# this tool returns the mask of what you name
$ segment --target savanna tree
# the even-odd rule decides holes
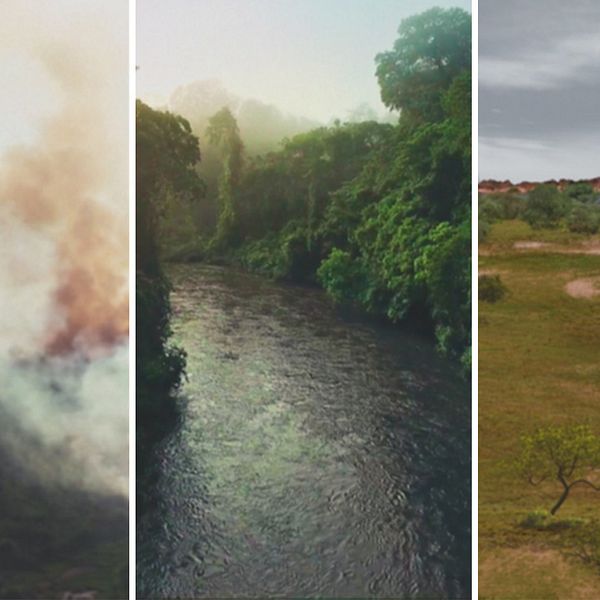
[[[547,481],[554,481],[562,486],[562,492],[550,511],[552,515],[556,514],[574,488],[583,486],[600,492],[600,486],[596,485],[591,478],[593,471],[600,468],[600,436],[596,435],[587,424],[567,426],[540,428],[531,434],[523,436],[521,453],[516,463],[519,472],[530,484],[536,486]]]

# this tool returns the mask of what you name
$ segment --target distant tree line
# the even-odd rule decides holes
[[[558,186],[550,184],[539,185],[527,194],[521,194],[517,191],[485,195],[479,198],[479,241],[485,240],[492,224],[500,220],[522,219],[535,229],[556,228],[564,224],[571,232],[586,234],[596,234],[600,228],[600,196],[589,182],[577,182],[567,186],[561,190]]]

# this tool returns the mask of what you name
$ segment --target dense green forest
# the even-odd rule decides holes
[[[169,194],[196,196],[201,193],[202,184],[193,167],[200,159],[198,143],[185,120],[172,114],[155,111],[138,101],[136,107],[136,342],[136,366],[138,443],[144,443],[147,434],[163,422],[165,411],[170,405],[168,395],[179,386],[185,366],[185,352],[169,344],[170,328],[169,282],[164,276],[159,259],[158,236],[159,221],[163,217]],[[143,407],[138,403],[142,397],[144,402]]]
[[[238,265],[266,276],[322,286],[334,301],[395,323],[412,322],[435,335],[440,351],[470,366],[471,176],[471,16],[463,10],[434,8],[402,21],[394,47],[375,56],[376,74],[384,106],[398,115],[394,123],[353,119],[311,129],[283,139],[268,152],[269,140],[257,144],[249,127],[244,139],[238,121],[243,116],[226,104],[208,119],[188,120],[171,113],[154,110],[137,102],[138,184],[138,390],[176,385],[183,366],[182,352],[168,347],[168,287],[160,271],[159,254],[163,260],[202,260]]]

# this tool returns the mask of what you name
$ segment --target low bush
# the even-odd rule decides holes
[[[553,515],[547,510],[538,509],[529,512],[519,524],[524,528],[542,531],[561,531],[565,530],[578,531],[587,524],[584,519],[574,517],[560,519]]]
[[[589,234],[593,234],[597,233],[600,227],[600,209],[594,205],[579,203],[575,204],[568,217],[567,224],[570,231],[578,233]]]
[[[533,190],[529,195],[526,208],[523,212],[523,218],[533,229],[550,228],[557,227],[562,219],[568,215],[572,201],[554,185],[540,185]]]
[[[479,277],[478,294],[479,300],[482,301],[493,303],[500,301],[505,295],[507,291],[506,287],[502,282],[499,275],[480,275]]]

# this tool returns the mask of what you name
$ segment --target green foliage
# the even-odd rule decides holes
[[[548,521],[551,517],[550,513],[546,510],[542,509],[538,509],[528,513],[525,517],[520,523],[522,527],[530,529],[544,529],[546,526]]]
[[[367,266],[360,260],[353,259],[348,252],[334,248],[329,255],[321,264],[317,272],[317,276],[319,281],[335,302],[367,306],[371,306],[370,295],[377,288],[372,280]]]
[[[560,191],[555,185],[539,185],[529,195],[526,208],[523,214],[523,219],[532,227],[537,229],[557,227],[561,219],[567,215],[570,207],[570,202],[567,196]]]
[[[488,237],[491,229],[491,223],[486,220],[480,217],[478,220],[478,240],[480,243],[485,241]]]
[[[185,354],[183,350],[169,345],[168,341],[171,334],[169,322],[171,313],[169,298],[170,285],[164,276],[148,277],[139,271],[136,275],[136,315],[137,331],[136,364],[137,390],[138,396],[145,398],[147,402],[158,401],[178,387],[185,367]]]
[[[567,218],[567,223],[569,230],[576,233],[593,234],[597,233],[600,227],[600,207],[593,205],[580,203],[574,203],[573,207]]]
[[[470,106],[470,98],[454,92],[444,104],[449,115],[442,121],[409,128],[401,125],[374,151],[359,176],[332,195],[325,221],[335,235],[335,245],[353,257],[352,268],[355,273],[369,272],[362,294],[358,294],[353,283],[345,295],[340,287],[345,280],[338,276],[335,288],[337,298],[351,297],[359,300],[366,311],[385,315],[393,321],[416,319],[433,322],[440,350],[450,355],[460,355],[468,346],[470,338],[470,144],[463,143],[470,138],[470,111],[453,105],[460,100]],[[471,89],[463,83],[469,78],[461,76],[456,88]],[[339,270],[342,263],[338,255],[335,263]]]
[[[435,7],[420,14],[404,19],[398,29],[398,37],[392,50],[379,54],[376,59],[377,65],[377,73],[383,102],[386,106],[401,110],[412,118],[427,121],[437,120],[442,117],[441,100],[443,93],[450,85],[454,78],[471,67],[471,16],[466,12],[457,8],[443,9]]]
[[[136,104],[136,253],[137,269],[147,275],[160,274],[158,246],[160,219],[164,212],[168,194],[180,195],[188,198],[201,195],[203,191],[202,181],[198,178],[194,167],[201,158],[197,139],[192,135],[189,124],[185,119],[167,112],[155,111],[138,100]]]
[[[209,258],[235,261],[242,266],[278,278],[320,283],[336,302],[352,304],[369,313],[397,322],[413,321],[435,334],[441,351],[470,365],[470,326],[471,128],[470,17],[465,11],[433,9],[403,22],[394,49],[377,57],[378,73],[383,100],[389,107],[402,110],[402,117],[396,126],[368,120],[317,128],[284,140],[280,150],[242,160],[243,148],[232,112],[225,108],[211,119],[206,135],[219,151],[221,167],[219,190],[219,216],[208,251]]]
[[[162,273],[159,258],[160,219],[166,211],[172,210],[173,197],[193,197],[201,194],[204,189],[194,167],[201,158],[197,139],[192,135],[189,123],[180,117],[166,112],[155,111],[138,100],[136,107],[136,220],[137,224],[136,315],[136,379],[138,406],[138,424],[146,425],[159,418],[167,395],[178,386],[184,371],[185,355],[183,350],[169,346],[170,326],[169,284]]]
[[[468,218],[456,225],[445,222],[439,224],[430,231],[427,244],[417,262],[418,266],[417,278],[425,283],[427,300],[430,307],[430,314],[435,326],[439,348],[444,354],[453,355],[470,345],[471,295],[471,222]]]
[[[248,242],[237,250],[234,255],[237,261],[247,269],[263,274],[276,279],[290,279],[301,281],[312,278],[315,263],[306,247],[306,232],[302,223],[291,220],[281,231],[269,234],[258,240]]]
[[[504,284],[503,284],[499,275],[492,275],[484,274],[479,276],[478,281],[478,300],[490,303],[494,303],[500,301],[506,294],[507,290]]]
[[[533,485],[538,485],[547,480],[554,481],[562,486],[562,493],[550,511],[553,516],[564,503],[573,487],[582,485],[600,491],[589,478],[591,472],[600,467],[600,436],[596,435],[587,424],[569,426],[541,428],[529,435],[523,436],[521,452],[515,464],[520,475]]]
[[[588,182],[576,182],[570,184],[565,187],[564,192],[570,199],[577,202],[590,203],[595,202],[599,196],[594,190],[593,186]]]
[[[220,207],[217,224],[217,228],[214,242],[217,246],[221,246],[235,243],[236,239],[238,222],[238,212],[235,207],[234,194],[238,186],[242,171],[244,146],[241,140],[237,123],[230,110],[225,106],[210,119],[206,131],[209,142],[218,148],[221,154],[222,170],[219,180],[219,201]]]

